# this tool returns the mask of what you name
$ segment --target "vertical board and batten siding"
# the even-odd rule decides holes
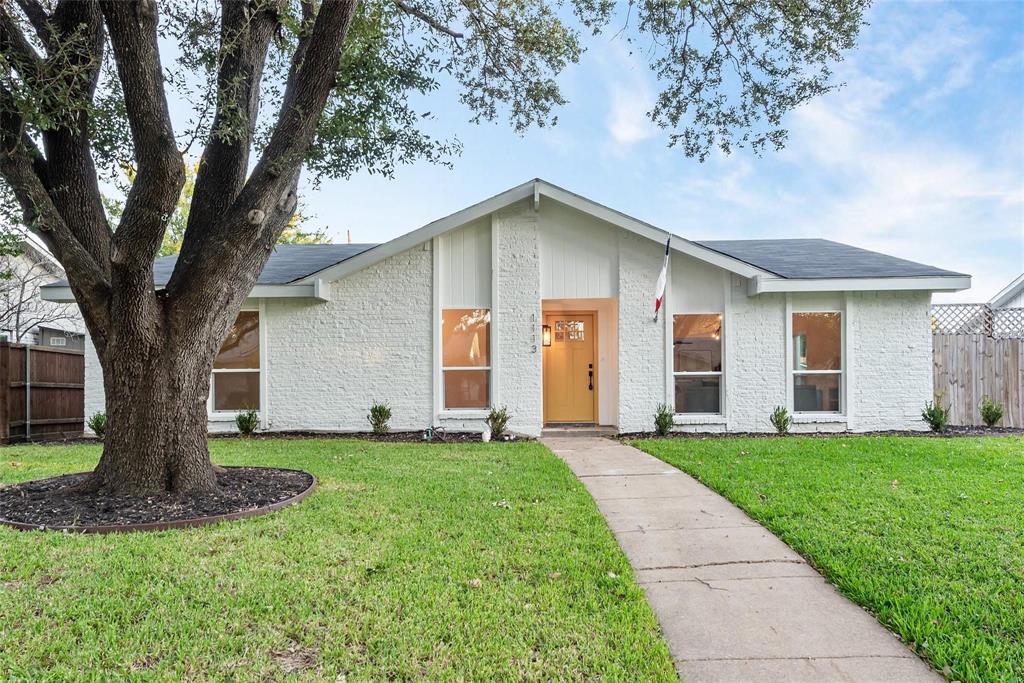
[[[443,308],[492,308],[491,285],[492,281],[491,260],[491,221],[489,216],[457,229],[445,233],[437,238],[439,277],[440,303]]]
[[[55,439],[82,435],[84,427],[84,354],[80,351],[4,343],[0,343],[0,442]]]
[[[933,375],[936,401],[950,409],[950,423],[956,425],[981,425],[980,403],[985,396],[1003,404],[1004,414],[1000,427],[1024,427],[1024,338],[995,338],[978,334],[935,334],[933,338]]]
[[[537,217],[540,245],[541,299],[610,298],[618,296],[618,228],[546,198],[541,204]]]

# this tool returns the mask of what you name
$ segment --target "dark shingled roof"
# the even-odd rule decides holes
[[[257,281],[258,285],[271,285],[288,284],[348,259],[378,245],[375,244],[313,244],[301,245],[284,244],[276,246]],[[154,263],[154,284],[158,287],[165,286],[171,275],[176,263],[177,255],[157,258]],[[43,286],[47,287],[67,287],[66,279]]]
[[[376,244],[312,244],[302,245],[282,244],[276,246],[257,281],[259,285],[287,284],[334,265],[376,246]],[[161,287],[167,283],[175,266],[177,255],[158,258],[154,264],[154,284]]]
[[[700,245],[787,279],[857,278],[962,276],[962,274],[823,239],[766,239],[762,240],[716,240],[695,242]]]

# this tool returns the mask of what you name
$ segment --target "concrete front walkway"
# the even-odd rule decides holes
[[[544,437],[541,441],[567,462],[592,495],[629,560],[659,620],[679,672],[687,683],[706,681],[887,681],[938,681],[943,680],[870,615],[841,595],[796,553],[736,507],[688,475],[643,452],[608,439],[591,437]]]

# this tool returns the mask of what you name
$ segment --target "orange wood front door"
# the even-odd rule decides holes
[[[569,312],[545,314],[545,325],[550,326],[551,344],[543,348],[544,384],[544,417],[546,422],[592,423],[596,422],[597,373],[595,348],[596,338],[595,314]]]

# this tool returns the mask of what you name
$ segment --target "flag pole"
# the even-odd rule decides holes
[[[664,302],[670,255],[670,251],[671,233],[667,238],[662,269],[659,275],[656,286],[656,292],[654,322],[657,323],[660,311],[663,306]]]

